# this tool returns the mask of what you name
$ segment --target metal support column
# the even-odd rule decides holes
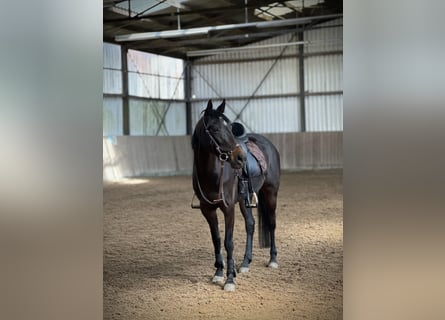
[[[306,132],[306,121],[305,98],[305,80],[304,75],[305,77],[304,62],[304,45],[302,44],[298,46],[299,48],[298,52],[299,62],[299,91],[300,113],[300,124],[301,132]],[[301,29],[298,33],[298,41],[304,42],[304,29]]]
[[[185,61],[186,65],[185,70],[185,89],[186,111],[186,134],[188,135],[192,135],[193,131],[192,124],[192,119],[191,92],[191,80],[192,64],[190,60],[186,60],[188,61]]]
[[[122,88],[123,110],[123,135],[130,135],[130,125],[129,104],[128,81],[128,67],[127,58],[128,48],[125,46],[121,46],[121,53],[122,75]]]

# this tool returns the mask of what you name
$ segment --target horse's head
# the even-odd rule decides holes
[[[224,115],[225,105],[225,99],[217,109],[213,109],[213,105],[211,100],[209,100],[203,116],[197,123],[193,137],[192,145],[195,149],[199,143],[200,148],[206,149],[207,148],[216,154],[221,161],[229,161],[233,169],[239,169],[243,167],[246,160],[246,156],[242,149],[237,142],[232,132],[230,120]]]

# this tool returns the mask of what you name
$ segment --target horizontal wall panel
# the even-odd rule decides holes
[[[170,135],[186,135],[186,118],[185,103],[179,102],[171,102],[148,100],[130,99],[130,135],[137,135],[159,136]]]
[[[343,95],[327,95],[325,96],[310,96],[305,98],[306,108],[306,131],[343,131]]]
[[[103,135],[108,136],[123,135],[123,121],[122,98],[118,97],[103,97]]]
[[[103,139],[103,180],[117,180],[128,177],[187,174],[191,176],[193,165],[193,154],[190,141],[190,136],[176,137],[141,137],[124,136],[120,137],[108,137]],[[264,134],[267,138],[271,140],[280,154],[281,170],[303,170],[343,168],[343,155],[342,132],[306,132],[304,133],[292,133]]]
[[[240,121],[250,131],[261,133],[297,132],[301,130],[300,123],[300,95],[298,45],[285,47],[274,47],[219,54],[196,60],[192,67],[192,98],[201,101],[192,103],[192,124],[195,124],[200,115],[200,111],[206,106],[206,99],[213,99],[216,103],[224,98],[228,99],[226,112],[230,119]],[[342,42],[342,18],[316,25],[316,29],[305,31],[304,40],[308,42],[304,46],[304,52],[309,54],[304,58],[305,78],[305,110],[307,131],[343,131],[342,104],[343,79]],[[251,46],[286,43],[299,41],[294,32],[256,43]],[[285,55],[279,59],[275,60],[284,50]]]
[[[128,50],[128,61],[129,95],[157,99],[184,99],[184,64],[183,60],[132,50]]]
[[[165,120],[165,127],[168,132],[169,136],[181,136],[186,135],[186,129],[187,125],[186,120],[186,108],[185,103],[181,102],[168,102],[167,105],[168,111],[167,109]]]
[[[193,156],[191,149],[190,136],[172,137],[123,136],[121,137],[109,137],[103,139],[103,180],[118,180],[127,177],[149,176],[187,174],[191,174],[193,162]]]
[[[314,56],[305,58],[305,90],[310,93],[315,92],[324,92],[343,91],[343,64],[342,55],[338,55]]]
[[[183,99],[184,95],[184,80],[167,77],[129,72],[128,76],[129,78],[129,94],[133,96],[160,99]]]
[[[160,96],[159,81],[157,75],[141,74],[130,72],[128,74],[128,80],[129,86],[128,84],[129,95],[141,97],[156,98]]]
[[[323,169],[343,168],[343,155],[342,132],[305,132],[303,133],[273,134],[266,135],[276,147],[280,154],[281,170],[300,170]]]
[[[109,43],[103,43],[103,68],[110,69],[122,69],[121,48],[119,45],[117,45]]]
[[[230,52],[226,52],[219,54],[212,55],[207,57],[201,58],[197,60],[198,63],[202,62],[204,63],[225,61],[238,60],[243,60],[247,59],[252,60],[264,58],[277,57],[281,54],[290,55],[296,55],[298,50],[296,45],[290,45],[288,46],[280,46],[263,48],[259,49],[241,50]],[[290,42],[297,42],[298,40],[297,36],[295,36],[295,33],[291,33],[256,42],[253,44],[245,46],[247,47],[265,46],[269,45],[286,44]]]
[[[177,78],[183,77],[182,76],[184,68],[184,64],[183,60],[144,52],[140,51],[132,50],[128,50],[128,69],[130,72],[134,72]]]
[[[230,100],[226,101],[225,115],[232,121],[236,121],[245,125],[247,132],[262,133],[293,132],[300,131],[300,114],[299,101],[297,97],[289,97],[285,98],[262,99],[254,100]],[[202,111],[206,108],[207,102],[194,102],[192,105],[192,125],[195,126],[197,122],[202,115]],[[215,109],[221,103],[222,99],[215,99],[213,101]],[[244,110],[238,118],[237,117],[243,109]]]
[[[129,49],[127,56],[128,61],[127,63],[128,67],[128,71],[132,72],[136,72],[155,75],[159,75],[159,65],[158,60],[156,55],[139,51]]]
[[[192,97],[199,98],[235,97],[238,96],[250,96],[255,93],[256,95],[275,94],[293,94],[298,93],[299,89],[298,72],[298,58],[286,58],[275,62],[274,60],[246,62],[241,64],[236,63],[224,64],[197,65],[192,67]]]
[[[304,48],[305,53],[315,53],[335,51],[343,51],[343,27],[338,25],[343,25],[343,19],[341,18],[337,19],[317,25],[316,27],[324,27],[322,28],[317,28],[313,30],[309,30],[304,33],[304,40],[309,42]]]
[[[228,98],[226,105],[226,114],[231,120],[240,122],[245,125],[248,132],[264,133],[279,132],[294,132],[300,130],[300,112],[298,96],[299,88],[298,70],[299,66],[298,58],[295,57],[255,61],[255,57],[260,58],[264,56],[270,57],[272,52],[277,58],[283,48],[275,48],[256,50],[242,53],[218,55],[218,59],[222,58],[233,59],[237,57],[244,59],[252,57],[252,61],[245,61],[241,63],[232,63],[198,64],[192,66],[192,99],[213,99],[216,107],[223,98]],[[200,116],[200,112],[206,107],[206,101],[192,103],[192,124],[195,125]],[[257,44],[272,43],[280,43],[290,39],[290,35],[284,35]],[[286,52],[296,53],[296,47],[287,47]],[[248,99],[254,96],[262,96],[265,98]],[[216,57],[208,57],[206,61],[211,61]],[[267,98],[263,96],[271,96]]]
[[[122,92],[122,75],[121,71],[115,70],[103,69],[103,93],[114,94],[121,94]]]
[[[184,80],[179,78],[180,79],[165,77],[159,77],[159,85],[160,89],[159,96],[160,99],[184,99],[185,96],[184,91]]]
[[[247,107],[241,115],[241,118],[251,131],[257,133],[272,133],[295,132],[300,131],[300,112],[299,101],[297,97],[289,97],[287,98],[261,99],[257,100],[251,100]],[[241,103],[246,104],[242,100]]]

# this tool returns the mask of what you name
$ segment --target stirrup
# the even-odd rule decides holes
[[[200,209],[200,203],[196,204],[193,203],[194,199],[196,198],[196,194],[194,192],[191,202],[191,208],[194,209]]]
[[[258,204],[258,198],[256,193],[254,192],[253,191],[246,199],[246,207],[251,208],[257,208]]]

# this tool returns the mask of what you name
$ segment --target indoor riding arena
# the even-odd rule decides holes
[[[233,1],[229,0],[133,1],[104,1],[103,86],[103,301],[104,319],[343,319],[343,81],[342,76],[343,42],[342,1]],[[192,149],[192,137],[195,129],[207,115],[209,99],[226,120],[219,122],[229,129],[234,121],[243,125],[247,134],[255,133],[266,137],[275,147],[279,154],[280,179],[277,197],[275,238],[278,268],[268,266],[271,249],[260,247],[258,208],[252,208],[255,223],[252,258],[248,272],[238,272],[246,249],[246,228],[240,208],[236,204],[233,235],[233,255],[236,273],[233,290],[227,290],[225,283],[215,282],[215,251],[209,226],[200,209],[190,206],[200,200],[203,209],[206,190],[200,192],[192,181],[200,181],[196,149]],[[223,143],[237,140],[231,135],[224,141],[206,124],[211,156],[220,159],[221,166],[216,168],[215,179],[226,170],[236,170],[231,161],[232,149],[224,152]],[[226,235],[224,214],[219,208],[217,214],[226,274],[227,256],[224,239]],[[265,156],[269,171],[261,170],[264,176],[278,165]],[[224,198],[222,182],[216,193]],[[239,188],[238,184],[231,189],[234,195]],[[262,161],[254,156],[255,166]]]

